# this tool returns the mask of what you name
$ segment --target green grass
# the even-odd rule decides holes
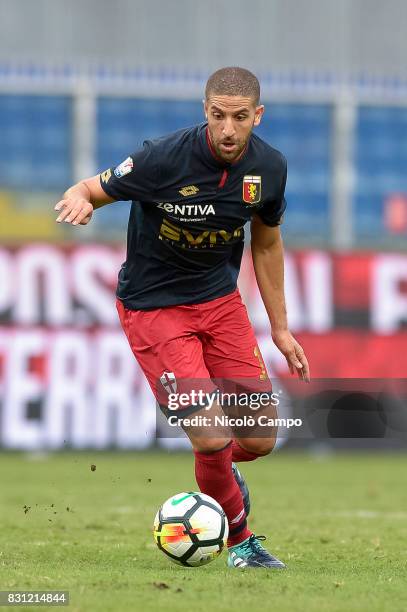
[[[268,458],[241,466],[250,484],[252,496],[252,530],[270,537],[270,549],[289,565],[286,571],[253,570],[244,572],[225,568],[226,554],[207,566],[195,569],[184,568],[171,563],[155,546],[151,532],[152,521],[158,505],[173,493],[196,488],[191,454],[161,453],[94,454],[56,454],[34,460],[19,454],[0,454],[0,589],[71,590],[70,611],[179,610],[197,611],[270,610],[293,612],[332,611],[407,611],[406,579],[407,573],[407,455],[377,454],[334,455],[319,459],[307,454],[277,453]],[[94,462],[96,471],[89,469]]]

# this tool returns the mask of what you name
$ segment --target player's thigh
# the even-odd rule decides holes
[[[232,294],[231,299],[224,301],[208,312],[206,332],[203,339],[203,350],[205,362],[210,373],[213,378],[251,378],[269,385],[267,371],[246,308],[241,299],[240,293],[237,291]]]
[[[244,447],[260,454],[266,454],[274,445],[278,429],[271,424],[278,416],[275,402],[272,393],[272,386],[246,309],[237,291],[231,298],[216,308],[210,318],[203,347],[204,359],[210,373],[219,388],[227,394],[222,404],[224,412],[230,417],[230,422],[240,424],[231,427],[233,435],[241,441]],[[237,400],[233,405],[233,398]]]
[[[223,447],[230,439],[230,429],[222,425],[221,417],[223,413],[216,403],[211,401],[211,396],[216,390],[204,361],[201,341],[196,334],[192,333],[190,324],[186,321],[182,322],[175,311],[168,309],[149,311],[133,311],[125,309],[119,301],[117,306],[121,323],[133,352],[148,381],[159,406],[166,417],[176,416],[182,419],[191,419],[192,425],[180,423],[196,450],[216,450]]]
[[[204,361],[201,341],[192,331],[192,327],[186,319],[178,316],[176,309],[159,309],[148,311],[126,309],[121,302],[117,300],[117,307],[121,323],[132,351],[143,371],[157,399],[162,396],[162,392],[167,393],[181,391],[184,386],[184,381],[195,379],[210,380],[210,376]]]

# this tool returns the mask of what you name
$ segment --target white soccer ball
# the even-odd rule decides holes
[[[162,551],[174,562],[186,566],[197,567],[213,561],[222,551],[226,543],[229,530],[227,518],[221,506],[211,497],[199,492],[181,492],[166,500],[157,512],[154,522],[154,538],[158,547]]]

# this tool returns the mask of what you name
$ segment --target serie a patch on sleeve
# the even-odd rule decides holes
[[[133,168],[133,160],[131,157],[127,157],[123,162],[116,167],[114,171],[114,175],[118,178],[121,178],[131,172]]]

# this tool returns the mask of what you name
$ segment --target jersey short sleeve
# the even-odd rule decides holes
[[[283,220],[283,216],[286,208],[286,201],[284,196],[287,177],[287,161],[283,156],[283,162],[281,168],[281,176],[280,189],[276,198],[272,199],[266,201],[263,207],[257,213],[265,225],[273,227],[281,224]]]
[[[142,201],[151,197],[157,187],[157,180],[158,168],[155,160],[154,149],[150,142],[146,141],[141,149],[128,157],[116,167],[109,168],[100,174],[100,184],[104,191],[111,197],[116,200],[138,200]]]

